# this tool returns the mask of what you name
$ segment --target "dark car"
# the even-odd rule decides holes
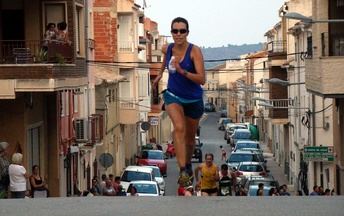
[[[198,162],[201,163],[203,159],[203,156],[201,148],[202,148],[203,144],[202,142],[201,144],[199,137],[194,138],[196,139],[196,142],[193,155],[192,154],[192,158],[194,158],[198,159]]]
[[[205,113],[206,112],[215,112],[216,111],[215,106],[214,104],[210,103],[206,103],[204,106]]]

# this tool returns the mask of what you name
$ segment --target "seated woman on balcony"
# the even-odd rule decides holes
[[[51,40],[55,40],[56,38],[57,33],[55,24],[54,23],[50,23],[47,25],[47,29],[44,35],[43,50],[46,51],[48,50],[48,44]]]
[[[68,32],[66,31],[67,27],[67,23],[63,21],[63,22],[58,23],[57,26],[58,31],[57,32],[56,39],[60,42],[66,43],[70,45],[71,43],[71,42],[68,37]]]

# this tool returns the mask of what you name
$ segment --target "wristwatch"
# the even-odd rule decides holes
[[[183,70],[183,75],[186,76],[187,76],[188,72],[187,70]]]

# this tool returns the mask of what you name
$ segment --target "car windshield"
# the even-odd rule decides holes
[[[259,161],[256,155],[252,154],[231,154],[230,159],[229,157],[229,162],[244,162],[248,161],[259,162]]]
[[[163,153],[159,151],[143,151],[142,154],[142,159],[150,159],[161,160],[165,159],[163,157]]]
[[[249,139],[251,135],[250,132],[234,132],[234,138],[237,139]]]
[[[278,186],[277,182],[272,180],[273,181],[265,180],[251,180],[250,182],[249,180],[249,185],[260,185],[258,184],[262,183],[267,186],[275,187],[279,187]]]
[[[260,146],[256,143],[237,143],[236,148],[237,149],[247,148],[251,148],[258,149],[259,147]]]
[[[258,165],[241,165],[239,168],[240,171],[249,172],[262,172],[263,170],[262,166]]]
[[[146,184],[136,183],[134,184],[133,184],[137,190],[137,193],[148,194],[157,194],[157,187],[153,184]],[[128,190],[129,192],[129,189]]]
[[[249,196],[257,196],[257,194],[258,188],[250,188],[248,192]],[[270,187],[265,187],[264,186],[263,191],[264,196],[268,196],[269,194]]]
[[[161,177],[160,169],[158,168],[153,168],[153,172],[155,177]]]
[[[126,170],[125,172],[124,170],[123,176],[122,174],[121,181],[123,181],[128,182],[138,180],[144,180],[151,181],[152,179],[151,180],[151,175],[148,173],[143,172],[131,171]]]

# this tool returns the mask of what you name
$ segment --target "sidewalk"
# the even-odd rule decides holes
[[[289,183],[285,174],[283,170],[275,160],[271,151],[265,143],[261,143],[261,147],[262,147],[264,153],[263,154],[265,158],[267,161],[267,169],[270,170],[270,174],[279,182],[279,186],[280,185],[286,184],[288,186],[288,190],[292,195],[294,192],[294,190],[293,185],[289,185]]]

